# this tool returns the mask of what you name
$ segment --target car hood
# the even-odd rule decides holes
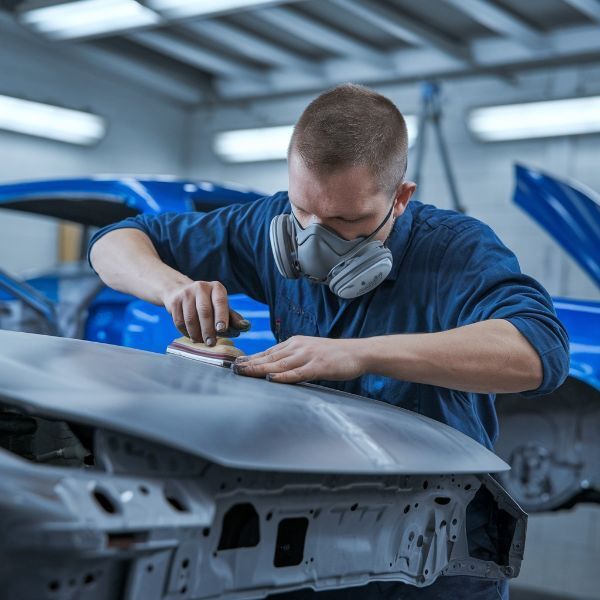
[[[230,370],[170,355],[161,355],[120,347],[77,340],[0,330],[0,401],[32,414],[95,426],[136,436],[174,448],[227,467],[285,472],[392,474],[487,473],[508,470],[507,464],[479,443],[450,427],[416,413],[364,398],[309,385],[283,385],[236,375]]]
[[[513,201],[538,222],[577,262],[600,287],[600,196],[591,190],[575,183],[558,179],[542,172],[517,164],[515,168],[516,182]]]
[[[0,185],[0,207],[54,217],[85,225],[101,227],[140,213],[156,214],[165,212],[208,211],[235,203],[251,202],[262,195],[249,189],[230,185],[219,185],[206,181],[189,181],[168,177],[144,177],[121,175],[98,176],[85,178],[46,180]]]

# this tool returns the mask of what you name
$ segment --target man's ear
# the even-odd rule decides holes
[[[416,189],[416,183],[409,181],[404,181],[399,187],[396,193],[394,209],[393,213],[395,217],[402,215],[406,208],[410,200]]]

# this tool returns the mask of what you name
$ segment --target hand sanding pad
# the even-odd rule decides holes
[[[174,340],[167,348],[167,353],[207,363],[229,368],[237,357],[245,355],[243,351],[235,347],[232,341],[226,338],[217,338],[217,342],[215,346],[207,346],[206,344],[198,342],[192,342],[188,337],[181,337]]]

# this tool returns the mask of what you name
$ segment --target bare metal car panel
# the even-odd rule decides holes
[[[311,386],[285,386],[239,377],[227,370],[177,358],[88,342],[21,333],[0,332],[0,587],[10,600],[72,598],[91,600],[246,599],[299,588],[336,589],[384,580],[402,581],[417,586],[427,586],[440,576],[465,574],[497,580],[517,576],[523,554],[527,516],[488,473],[506,468],[504,463],[474,441],[435,421],[380,403]],[[470,523],[467,506],[484,502],[490,519]],[[491,544],[470,546],[472,533],[483,534]]]
[[[399,474],[424,473],[488,473],[508,470],[506,463],[479,444],[456,430],[423,416],[382,403],[313,386],[289,386],[235,375],[232,371],[169,355],[164,356],[113,346],[39,335],[31,342],[32,334],[0,331],[0,397],[4,402],[59,419],[75,419],[82,423],[102,426],[164,444],[225,466],[289,472]]]

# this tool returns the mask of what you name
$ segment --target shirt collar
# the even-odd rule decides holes
[[[391,252],[393,257],[393,261],[392,268],[386,280],[396,280],[399,272],[400,267],[408,246],[413,223],[413,219],[411,207],[409,202],[403,214],[395,220],[392,230],[385,244]]]

